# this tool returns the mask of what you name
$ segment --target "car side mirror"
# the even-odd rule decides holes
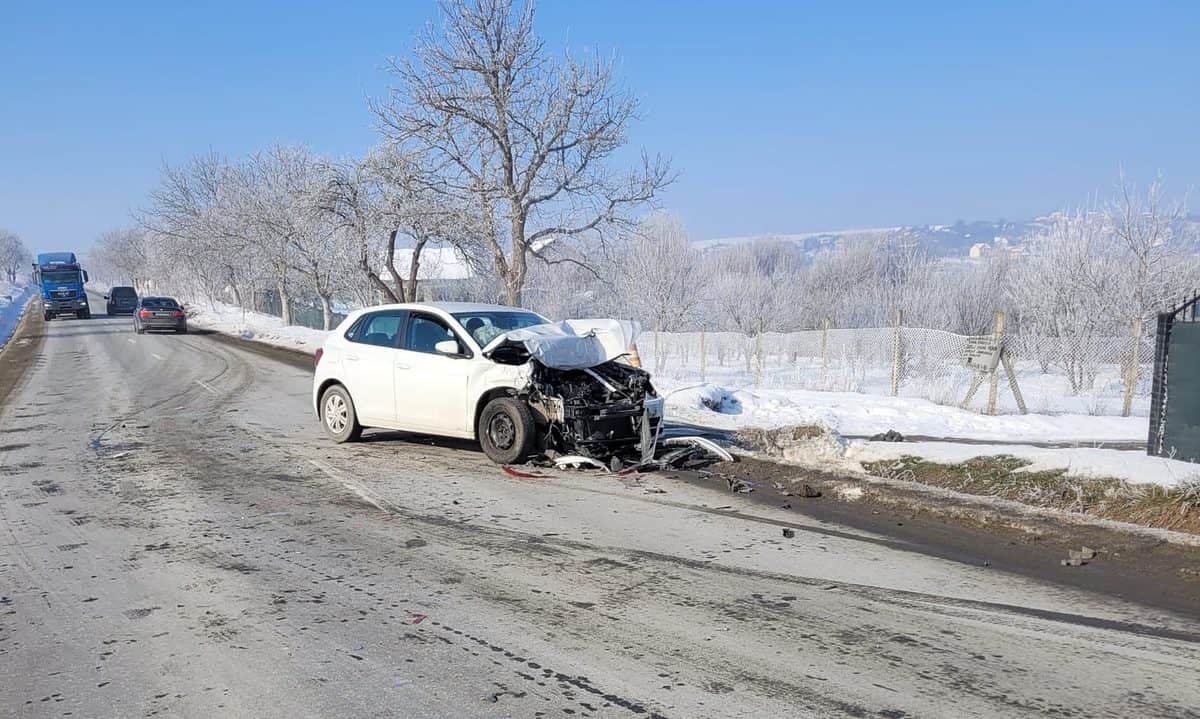
[[[110,299],[109,295],[105,295],[104,294],[103,299],[107,300]]]
[[[434,347],[435,352],[442,355],[457,357],[461,356],[458,343],[454,340],[443,340],[435,344]]]

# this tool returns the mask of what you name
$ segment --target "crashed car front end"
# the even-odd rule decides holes
[[[647,372],[617,361],[610,361],[591,368],[563,370],[545,366],[534,359],[526,400],[539,419],[539,427],[543,429],[542,448],[560,454],[576,454],[607,462],[615,457],[624,461],[641,462],[653,456],[663,417],[663,401],[655,392]]]
[[[637,324],[611,320],[574,320],[516,330],[496,339],[484,351],[485,356],[501,364],[529,364],[528,381],[516,394],[534,411],[539,435],[539,450],[545,455],[580,455],[607,463],[638,463],[653,457],[663,418],[663,400],[655,392],[648,373],[623,361],[638,332]]]

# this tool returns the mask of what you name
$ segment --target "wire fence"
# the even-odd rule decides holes
[[[922,328],[894,327],[855,329],[824,329],[750,336],[733,332],[649,332],[638,342],[644,364],[657,375],[678,382],[705,382],[771,390],[796,390],[857,393],[919,398],[947,406],[961,405],[978,374],[964,362],[970,336]],[[1010,359],[1017,384],[1031,412],[1117,415],[1124,414],[1127,397],[1131,414],[1148,414],[1151,371],[1154,352],[1153,335],[1140,335],[1135,344],[1131,337],[1051,337],[1026,334],[1003,336],[1004,354]],[[1019,411],[1017,400],[1004,384],[995,408],[1000,414]]]

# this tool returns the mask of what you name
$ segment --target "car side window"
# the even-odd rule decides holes
[[[365,316],[356,323],[346,335],[347,339],[357,343],[385,347],[396,347],[399,333],[404,320],[404,312],[379,312]]]
[[[437,343],[448,340],[454,340],[458,345],[458,351],[462,354],[466,353],[462,343],[443,321],[433,316],[414,314],[409,319],[402,348],[411,351],[427,353],[436,353],[435,347]]]

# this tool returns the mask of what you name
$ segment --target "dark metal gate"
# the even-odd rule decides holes
[[[1197,316],[1198,296],[1175,310],[1158,315],[1153,383],[1147,453],[1192,462],[1200,462],[1200,323]]]

